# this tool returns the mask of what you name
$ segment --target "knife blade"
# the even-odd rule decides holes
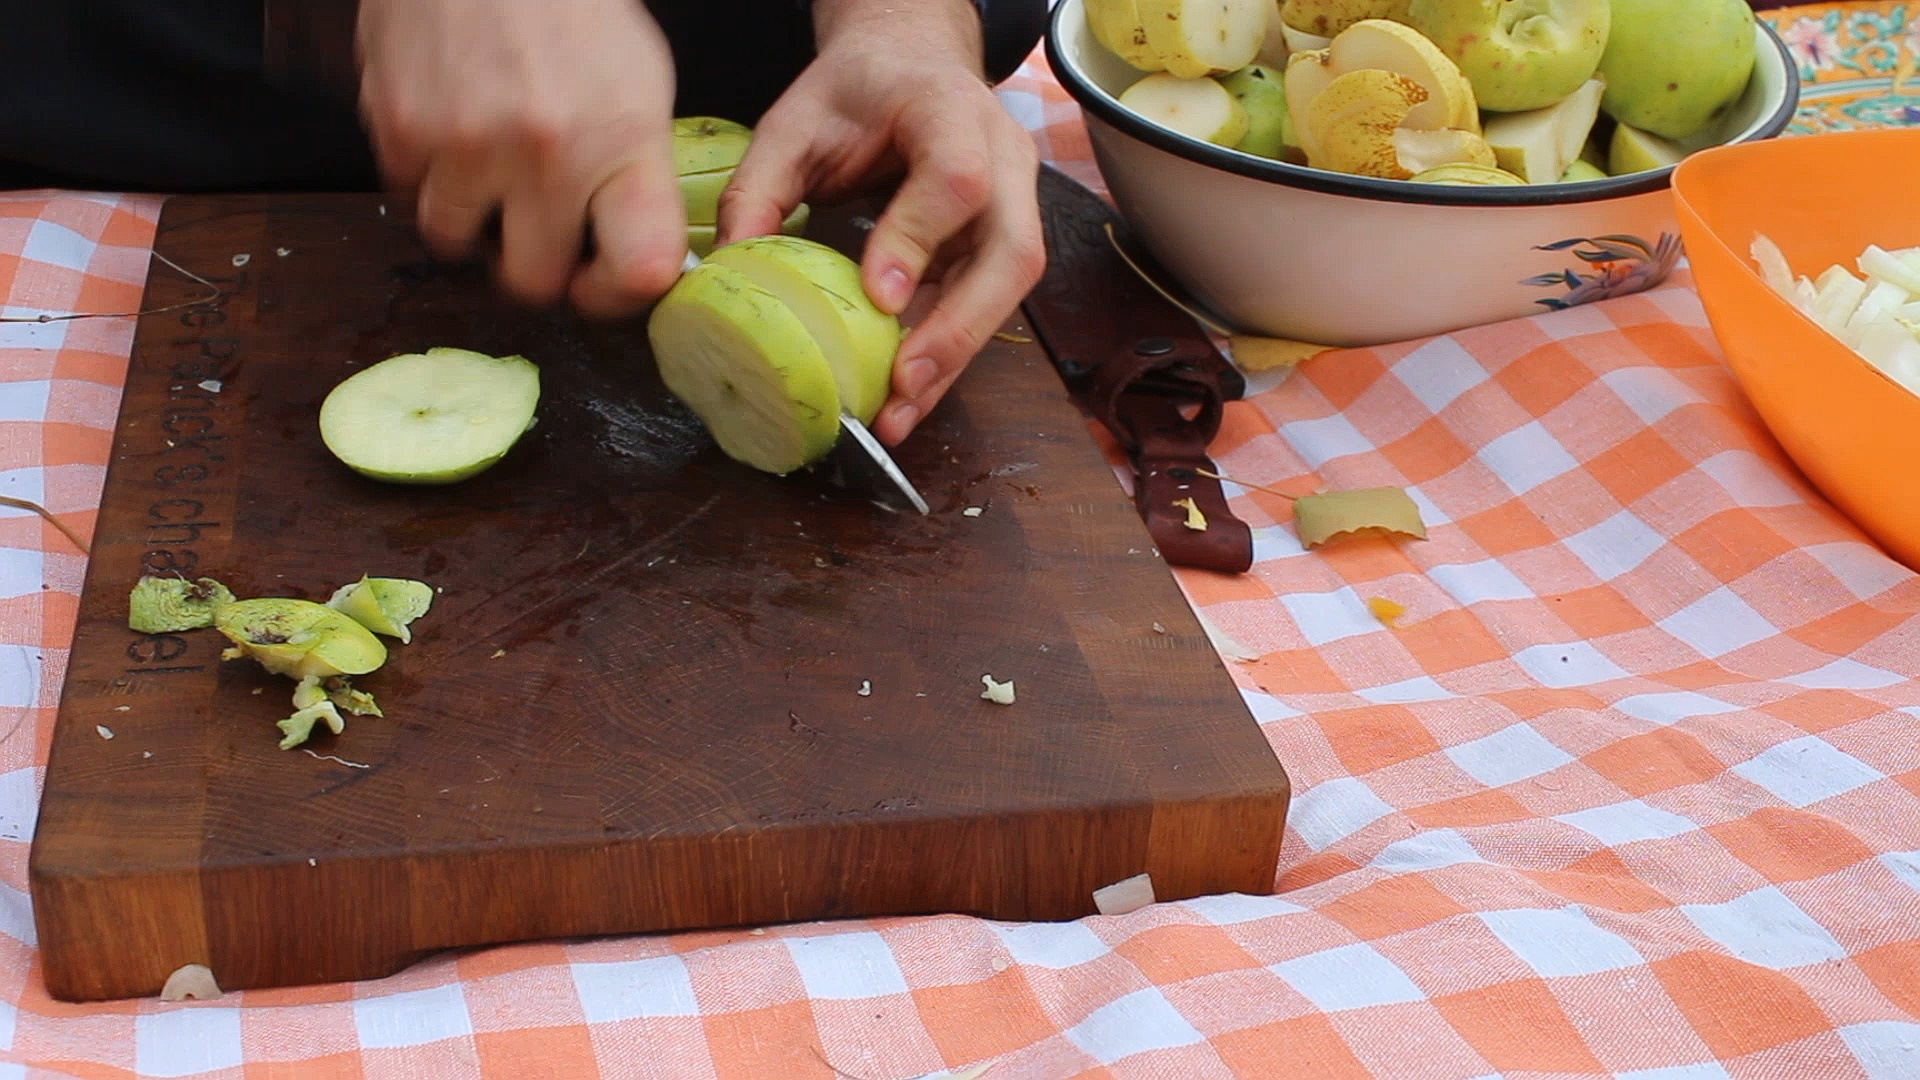
[[[1231,512],[1207,447],[1218,431],[1225,403],[1245,396],[1245,377],[1217,350],[1198,322],[1141,278],[1120,252],[1140,249],[1124,219],[1103,199],[1050,164],[1042,166],[1037,184],[1048,259],[1041,279],[1024,302],[1028,318],[1072,396],[1114,436],[1134,467],[1134,502],[1167,563],[1231,573],[1245,572],[1252,562],[1252,531]]]
[[[860,419],[843,410],[839,418],[841,433],[826,458],[812,468],[815,473],[832,485],[872,496],[874,501],[893,509],[910,508],[923,515],[930,514],[930,507],[894,459]],[[701,258],[690,250],[683,259],[682,274],[701,266]]]

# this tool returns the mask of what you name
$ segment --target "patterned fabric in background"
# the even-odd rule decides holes
[[[1408,485],[1423,507],[1431,539],[1302,551],[1282,500],[1232,487],[1236,510],[1258,529],[1258,563],[1247,576],[1178,575],[1194,604],[1253,658],[1228,665],[1297,788],[1273,895],[1216,897],[1061,925],[1003,925],[956,917],[862,921],[507,947],[446,954],[376,983],[231,994],[213,1003],[58,1005],[42,990],[26,891],[26,853],[85,560],[33,515],[0,511],[0,1077],[825,1077],[900,1078],[988,1062],[991,1078],[1288,1076],[1890,1080],[1920,1075],[1920,579],[1864,542],[1786,463],[1723,367],[1683,267],[1657,291],[1428,340],[1323,355],[1233,406],[1216,449],[1225,472],[1264,485]],[[133,328],[131,319],[0,324],[0,493],[43,503],[84,536],[91,530]],[[0,197],[0,292],[6,316],[137,307],[159,202],[101,195],[29,193]],[[1919,121],[1900,57],[1914,55],[1915,4],[1866,4],[1771,11],[1813,82],[1797,129]],[[1099,188],[1079,118],[1037,56],[1001,93],[1052,161]],[[1396,630],[1368,613],[1374,595],[1407,605]]]

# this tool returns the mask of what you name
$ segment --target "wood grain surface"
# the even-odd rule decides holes
[[[372,195],[177,197],[164,208],[158,252],[222,285],[218,303],[141,319],[51,752],[29,871],[47,988],[62,1001],[151,995],[180,964],[206,963],[229,990],[382,976],[438,949],[529,939],[947,911],[1020,921],[1091,915],[1093,889],[1148,870],[1162,899],[1271,889],[1289,791],[1285,775],[1038,345],[995,342],[898,455],[935,513],[897,515],[804,474],[775,479],[728,461],[658,382],[640,323],[595,326],[501,302],[480,270],[430,261],[401,213]],[[141,635],[126,626],[128,591],[143,572],[216,576],[242,595],[316,598],[363,574],[422,578],[444,591],[382,670],[358,681],[386,710],[291,752],[276,747],[292,684],[245,661],[222,662],[217,632]],[[447,489],[386,486],[354,476],[325,453],[314,422],[320,401],[341,378],[388,355],[440,344],[528,356],[543,368],[539,424],[500,466]],[[206,291],[156,261],[146,306],[178,304]],[[853,251],[852,208],[816,215],[826,236]],[[980,699],[986,673],[1017,684],[1010,708]]]

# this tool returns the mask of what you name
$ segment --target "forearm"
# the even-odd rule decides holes
[[[972,0],[811,0],[817,52],[827,53],[841,43],[861,39],[936,48],[985,78],[985,49],[981,11]]]

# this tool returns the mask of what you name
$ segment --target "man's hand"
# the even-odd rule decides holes
[[[756,126],[755,139],[720,202],[719,243],[774,232],[787,213],[809,195],[830,201],[904,168],[905,179],[868,239],[862,267],[866,291],[881,309],[900,314],[925,279],[940,281],[939,301],[905,338],[893,372],[893,392],[873,428],[880,441],[895,446],[931,410],[1043,273],[1045,256],[1037,204],[1037,152],[1029,135],[1001,106],[982,76],[979,19],[969,0],[813,0],[818,57]]]
[[[585,313],[616,317],[639,309],[673,285],[686,248],[685,219],[671,158],[671,123],[675,87],[671,53],[657,25],[637,0],[578,0],[549,4],[515,0],[362,0],[358,27],[362,107],[382,169],[393,187],[416,194],[423,239],[444,257],[474,254],[490,217],[500,215],[501,247],[497,270],[504,289],[525,302],[546,306],[568,296]],[[589,222],[598,256],[584,269],[578,264]]]

